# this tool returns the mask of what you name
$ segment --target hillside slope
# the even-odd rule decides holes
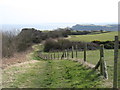
[[[96,40],[105,41],[109,40],[107,41],[113,41],[114,40],[114,36],[118,35],[118,32],[117,31],[115,32],[103,33],[99,34],[85,35],[69,35],[69,38],[68,39],[72,41],[81,41],[90,42]]]

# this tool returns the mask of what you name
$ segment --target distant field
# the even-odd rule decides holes
[[[96,40],[105,41],[110,40],[108,41],[113,41],[114,40],[114,36],[119,34],[118,33],[116,30],[116,32],[112,32],[99,34],[85,35],[70,35],[68,39],[72,41],[81,41],[90,42]]]

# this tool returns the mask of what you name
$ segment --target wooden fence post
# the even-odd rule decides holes
[[[97,69],[100,65],[100,72],[102,76],[103,74],[104,78],[108,79],[108,76],[106,62],[104,60],[104,45],[100,45],[100,59],[96,65],[94,69]]]
[[[59,50],[58,53],[58,61],[59,59],[60,56],[59,55]]]
[[[120,88],[120,45],[119,43],[118,50],[118,66],[117,64],[118,68],[118,88]],[[120,41],[119,42],[120,38],[120,36],[118,40],[119,41],[118,44]],[[119,32],[120,32],[120,31],[119,30]]]
[[[104,69],[103,65],[104,55],[104,45],[102,45],[104,44],[100,45],[100,71],[101,75],[104,75]]]
[[[67,59],[69,59],[69,50],[67,48]]]
[[[52,59],[52,52],[51,54],[51,61]]]
[[[77,56],[77,52],[78,46],[76,44],[76,59],[78,55]]]
[[[87,43],[85,43],[84,48],[84,60],[86,63],[86,55],[87,47]]]
[[[117,68],[118,56],[118,44],[119,46],[118,36],[115,36],[115,40],[114,49],[114,75],[113,84],[113,88],[117,88],[118,86],[118,75]]]
[[[49,58],[48,53],[46,55],[47,57],[47,61]]]
[[[65,53],[63,49],[63,60],[65,57]]]
[[[64,50],[63,53],[61,57],[62,60],[64,57]]]
[[[64,56],[66,59],[66,48],[64,52]]]
[[[74,52],[73,54],[74,50],[74,47],[72,45],[72,58],[74,58]]]
[[[103,64],[104,62],[104,76],[107,80],[108,79],[108,75],[106,62],[104,60]]]
[[[55,50],[54,52],[54,60],[55,58]]]

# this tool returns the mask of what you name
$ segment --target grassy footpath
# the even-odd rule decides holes
[[[3,87],[9,88],[11,87],[16,88],[20,87],[18,88],[74,88],[72,87],[79,88],[90,88],[109,87],[110,85],[104,82],[102,78],[102,77],[99,76],[99,73],[95,72],[92,72],[92,70],[85,67],[76,62],[65,60],[50,60],[46,61],[40,61],[36,63],[21,65],[23,66],[14,66],[10,68],[4,70],[3,77]]]
[[[69,40],[74,41],[81,41],[90,42],[96,40],[105,41],[110,40],[108,41],[113,41],[114,40],[114,36],[119,34],[118,33],[116,30],[116,32],[112,32],[99,34],[95,34],[89,35],[90,34],[86,35],[70,35],[71,38],[68,38]]]

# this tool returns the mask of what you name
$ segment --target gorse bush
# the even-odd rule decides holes
[[[46,40],[45,44],[44,51],[47,52],[54,50],[60,50],[71,49],[72,47],[72,45],[75,49],[77,44],[79,50],[83,50],[84,48],[84,46],[85,42],[74,42],[64,39],[57,39],[59,38],[68,37],[68,35],[76,35],[76,34],[80,35],[92,33],[89,31],[74,31],[70,28],[59,28],[53,31],[43,31],[37,30],[33,28],[25,28],[21,30],[21,32],[17,35],[15,35],[16,32],[12,33],[14,32],[4,32],[2,38],[2,51],[3,57],[8,57],[13,56],[15,52],[21,52],[26,50],[32,45],[37,43],[41,43],[41,41]],[[87,48],[90,50],[98,49],[99,43],[102,44],[102,43],[98,41],[94,41],[90,43],[87,43]],[[103,44],[105,44],[105,48],[113,48],[113,42],[109,42],[107,43],[107,42]]]
[[[17,44],[14,43],[15,37],[15,35],[11,32],[5,32],[3,33],[2,31],[2,57],[8,57],[13,56],[13,55],[16,50],[16,46],[15,45]]]
[[[50,39],[46,40],[46,41],[44,45],[44,51],[47,52],[54,50],[59,50],[70,49],[72,46],[72,42],[68,41],[70,40],[62,39],[55,40],[51,39]]]
[[[85,45],[85,42],[74,42],[64,39],[59,39],[55,40],[53,39],[49,39],[45,41],[44,46],[44,50],[45,52],[54,51],[58,51],[56,50],[62,51],[66,49],[72,49],[72,45],[74,48],[75,49],[76,49],[76,45],[78,50],[83,50]],[[93,43],[87,43],[87,48],[88,50],[92,50],[99,49],[99,45],[97,45]]]
[[[96,41],[92,41],[92,43],[99,44],[97,45],[103,44],[105,49],[114,49],[114,41],[102,41],[94,40]],[[119,42],[119,49],[120,47],[120,40]]]

